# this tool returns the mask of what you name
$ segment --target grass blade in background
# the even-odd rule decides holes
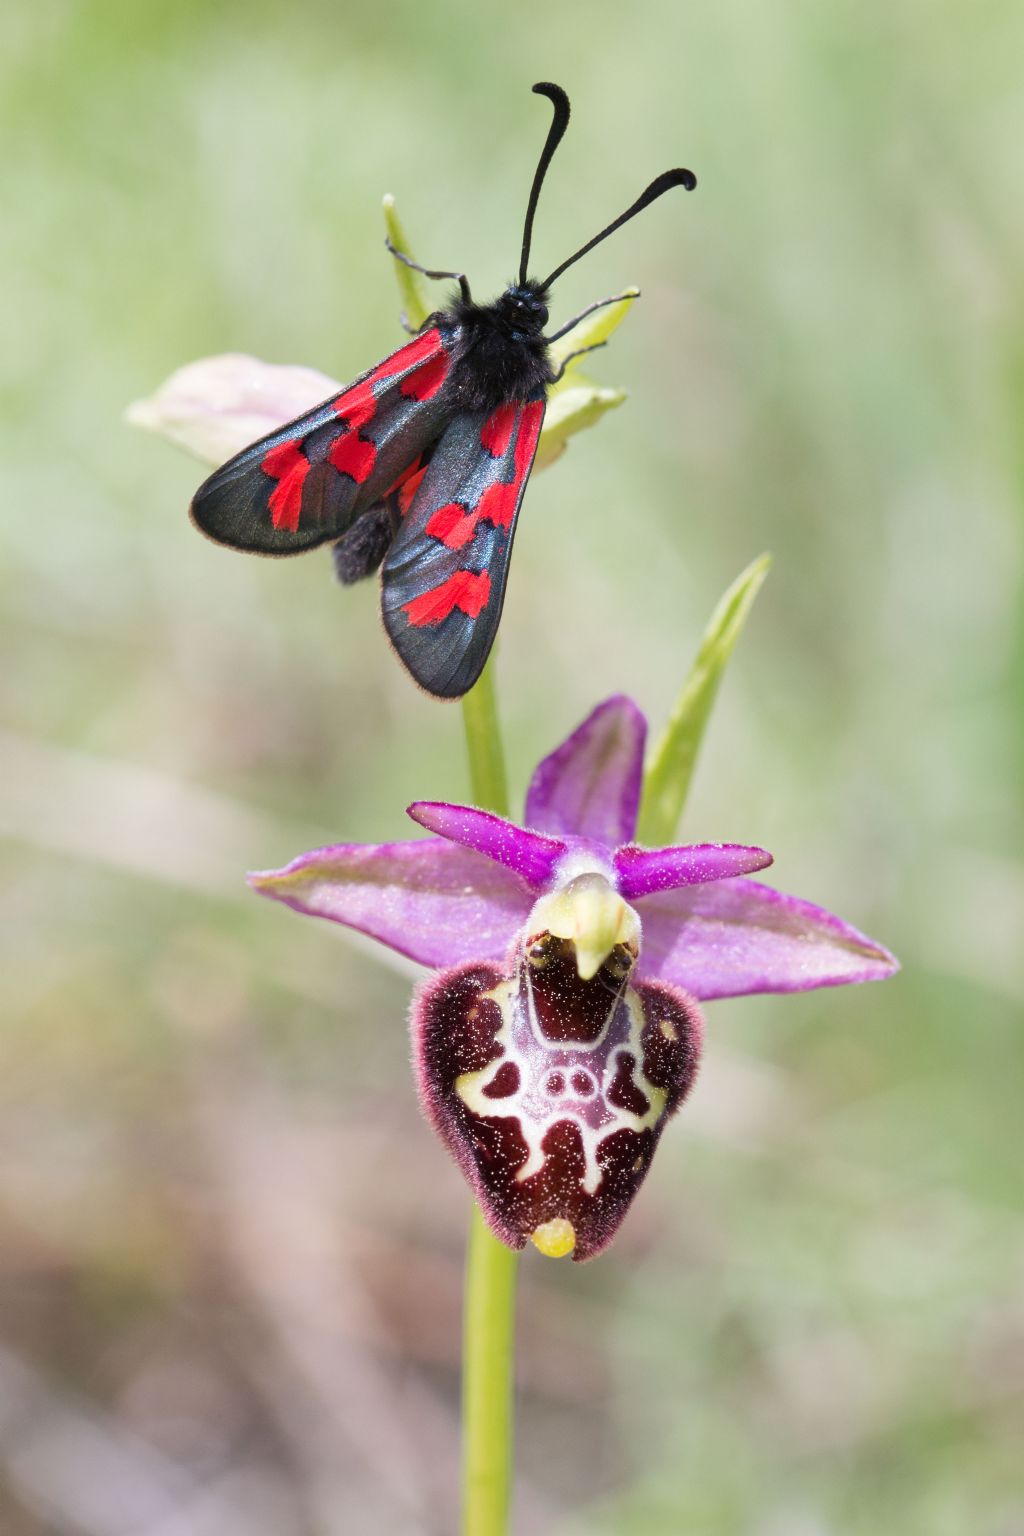
[[[771,564],[771,555],[763,554],[746,568],[724,594],[712,614],[693,665],[646,769],[637,836],[639,841],[654,845],[670,842],[675,835],[684,806],[700,744],[718,688],[720,679]]]

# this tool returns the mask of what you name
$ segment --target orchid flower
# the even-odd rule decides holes
[[[632,699],[617,695],[605,701],[535,769],[527,794],[523,827],[469,806],[417,801],[407,813],[433,836],[383,845],[341,844],[306,853],[281,870],[251,875],[253,888],[304,913],[345,924],[440,972],[418,988],[411,1013],[419,1094],[426,1115],[462,1168],[494,1233],[514,1249],[532,1239],[542,1252],[589,1259],[611,1241],[646,1174],[662,1130],[692,1086],[702,1049],[701,1001],[756,992],[787,992],[885,978],[899,967],[882,946],[827,911],[747,878],[773,861],[763,849],[722,842],[648,849],[635,844],[647,721]]]

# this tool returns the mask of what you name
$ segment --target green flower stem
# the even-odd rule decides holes
[[[512,1479],[515,1308],[518,1255],[494,1238],[475,1204],[471,1216],[466,1277],[463,1343],[463,1536],[505,1536]]]
[[[467,1259],[463,1343],[463,1536],[503,1536],[507,1529],[512,1473],[515,1308],[518,1255],[496,1239],[487,1226],[476,1204],[472,1210]],[[494,690],[493,653],[478,682],[462,701],[473,801],[480,808],[508,815],[507,779]]]
[[[506,817],[509,813],[507,779],[493,677],[494,655],[493,651],[478,681],[462,701],[463,715],[469,764],[472,802],[478,807]]]

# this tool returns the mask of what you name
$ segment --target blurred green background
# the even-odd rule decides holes
[[[1024,1530],[1024,1251],[1020,1159],[1024,923],[1021,574],[1024,202],[1020,195],[1024,10],[1011,2],[638,0],[632,5],[304,4],[39,0],[6,8],[0,45],[4,178],[2,230],[3,1030],[0,1066],[0,1527],[6,1536],[328,1536],[452,1531],[464,1188],[415,1108],[403,1021],[410,977],[339,933],[249,896],[240,877],[326,840],[405,836],[407,801],[465,794],[459,714],[416,693],[379,635],[374,584],[342,594],[323,555],[281,563],[245,559],[198,539],[184,511],[204,468],[121,423],[123,408],[191,358],[234,349],[352,377],[398,342],[394,281],[381,244],[380,195],[392,192],[422,260],[464,266],[482,297],[513,274],[526,192],[549,116],[531,82],[564,82],[576,109],[537,218],[536,260],[554,266],[668,164],[693,165],[700,189],[667,199],[566,275],[555,317],[635,280],[645,296],[591,372],[631,398],[531,485],[509,584],[499,668],[514,784],[600,697],[625,688],[661,723],[717,594],[764,547],[777,561],[725,680],[683,831],[772,847],[778,885],[827,904],[896,949],[905,971],[886,986],[712,1004],[706,1067],[614,1249],[584,1269],[527,1255],[522,1273],[518,1531],[663,1536],[1016,1536]]]

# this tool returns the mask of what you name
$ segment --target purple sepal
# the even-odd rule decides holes
[[[497,815],[470,807],[440,802],[414,802],[407,809],[407,814],[424,828],[452,842],[476,851],[516,872],[533,888],[539,890],[549,883],[556,865],[566,852],[566,843],[523,828]]]
[[[251,874],[248,881],[254,889],[303,913],[323,917],[365,933],[427,967],[448,967],[472,959],[504,959],[512,936],[523,924],[533,904],[532,892],[516,874],[482,855],[441,839],[430,838],[386,844],[333,845],[301,856],[281,870]]]
[[[524,818],[528,826],[556,836],[573,835],[614,846],[628,842],[635,833],[641,788],[647,721],[635,703],[625,695],[616,695],[599,704],[571,735],[536,767],[528,791]]]
[[[882,979],[900,969],[897,960],[880,944],[819,906],[746,879],[732,879],[657,893],[643,898],[637,907],[643,923],[643,965],[645,974],[659,977],[703,1000],[754,993],[784,993]]]
[[[614,855],[620,893],[627,899],[642,897],[656,892],[743,875],[766,868],[773,862],[772,855],[761,848],[739,845],[710,843],[648,850],[632,844],[619,848]]]

